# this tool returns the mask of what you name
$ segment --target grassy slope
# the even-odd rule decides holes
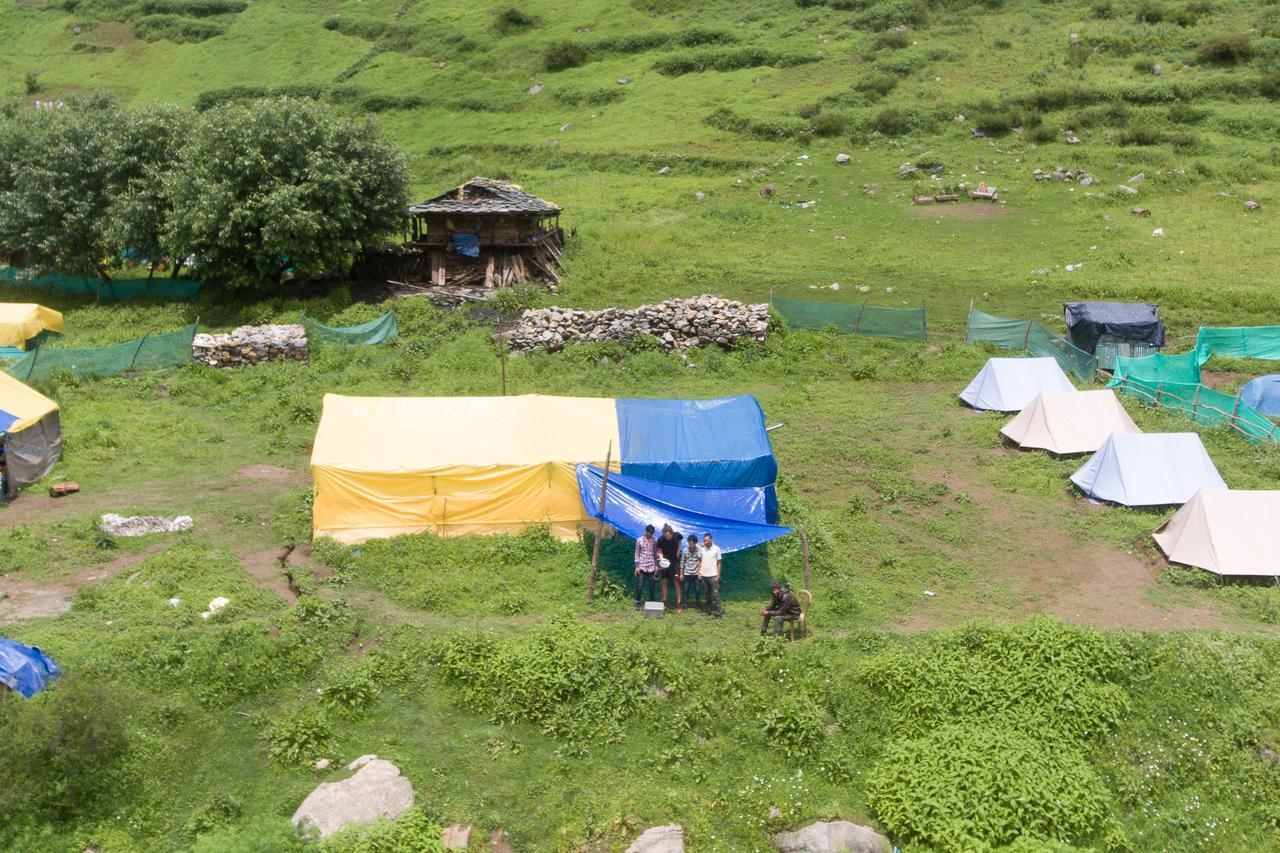
[[[1273,323],[1279,298],[1267,281],[1274,242],[1266,219],[1276,183],[1263,99],[1203,96],[1195,148],[1114,146],[1102,125],[1081,132],[1083,145],[975,138],[949,116],[1038,88],[1082,82],[1063,62],[1070,32],[1156,39],[1160,45],[1127,56],[1095,55],[1082,76],[1089,87],[1152,83],[1132,67],[1139,54],[1163,63],[1166,82],[1254,78],[1261,69],[1218,70],[1180,64],[1206,35],[1249,27],[1263,12],[1249,4],[1220,4],[1200,28],[1138,27],[1122,4],[1113,22],[1092,20],[1086,4],[1010,3],[1004,10],[935,11],[902,49],[876,48],[873,33],[850,26],[853,13],[776,1],[739,4],[523,4],[540,22],[527,31],[498,35],[492,4],[410,3],[400,23],[420,27],[408,52],[382,52],[342,84],[370,94],[422,94],[426,106],[380,113],[377,120],[412,154],[417,190],[424,195],[475,173],[509,177],[564,205],[577,234],[559,301],[579,305],[627,304],[707,291],[758,300],[773,294],[855,301],[862,283],[872,304],[927,304],[933,347],[800,333],[771,343],[764,354],[695,353],[687,364],[655,354],[597,350],[513,360],[512,389],[552,393],[709,395],[753,391],[784,429],[774,433],[784,476],[784,510],[811,530],[821,645],[791,654],[801,670],[825,660],[851,682],[864,652],[888,641],[867,629],[948,625],[977,614],[1006,620],[1042,610],[1098,624],[1142,624],[1088,611],[1035,577],[1088,558],[1091,541],[1152,567],[1153,513],[1090,509],[1066,488],[1074,463],[1003,450],[996,416],[966,416],[952,397],[988,354],[956,343],[970,298],[997,313],[1059,322],[1057,304],[1068,296],[1159,300],[1176,336],[1201,323]],[[226,374],[200,370],[55,385],[68,442],[62,473],[87,487],[76,500],[52,505],[31,495],[0,516],[5,573],[41,582],[70,578],[120,556],[96,549],[89,528],[99,511],[189,512],[197,518],[196,543],[252,562],[297,533],[307,452],[321,393],[496,393],[496,366],[487,333],[406,303],[396,346]],[[640,722],[621,743],[574,755],[530,725],[494,726],[434,681],[384,695],[365,719],[340,723],[330,755],[376,751],[396,758],[435,815],[508,828],[522,847],[566,848],[597,839],[620,848],[635,827],[678,818],[702,850],[761,846],[769,805],[785,803],[791,775],[763,740],[751,701],[686,755],[654,759],[667,740]],[[265,737],[272,724],[360,661],[361,649],[330,649],[319,667],[227,703],[196,704],[197,681],[104,662],[101,644],[130,651],[156,620],[151,592],[109,580],[114,611],[104,617],[84,600],[68,615],[10,631],[59,651],[71,668],[101,669],[139,697],[139,795],[60,840],[72,849],[170,849],[190,842],[189,815],[219,793],[234,794],[249,817],[287,817],[317,774],[268,762]],[[516,636],[555,611],[595,612],[610,637],[671,650],[692,669],[718,654],[751,668],[747,643],[765,574],[797,574],[797,549],[786,541],[734,571],[725,624],[633,623],[615,596],[589,611],[573,590],[581,551],[514,550],[514,566],[482,550],[371,552],[314,594],[349,599],[364,639],[483,625]],[[131,41],[126,28],[101,26],[80,38],[116,45],[111,53],[74,52],[73,15],[12,4],[0,8],[0,89],[17,94],[27,71],[38,73],[44,98],[106,88],[133,102],[194,102],[199,93],[233,85],[331,84],[370,50],[370,41],[323,28],[328,15],[386,22],[401,3],[257,1],[219,37],[194,46]],[[1111,780],[1117,818],[1137,848],[1256,848],[1275,841],[1257,815],[1231,805],[1246,782],[1251,752],[1230,741],[1209,751],[1230,773],[1209,772],[1187,753],[1182,727],[1245,702],[1209,635],[1168,656],[1219,680],[1182,684],[1168,671],[1139,689],[1132,718],[1095,760]],[[726,29],[746,44],[825,57],[815,64],[662,77],[650,66],[672,49],[610,55],[558,74],[540,69],[546,43],[696,27]],[[101,308],[67,303],[68,344],[104,344],[193,319],[217,325],[296,317],[298,302]],[[1277,619],[1275,594],[1256,588],[1200,589],[1171,572],[1132,606],[1266,636]],[[860,780],[887,736],[879,719],[833,715],[847,725],[828,745],[859,768],[849,781],[830,781],[815,765],[780,826],[827,815],[869,816]],[[894,177],[903,161],[943,161],[942,184],[988,179],[1008,202],[1001,207],[911,208],[908,197],[922,185]],[[765,139],[717,129],[702,120],[714,111],[805,126],[797,111],[816,102],[851,123],[842,137]],[[1277,453],[1206,432],[1211,452],[1232,487],[1270,487],[1280,475]],[[895,140],[862,130],[886,105],[943,119]],[[882,103],[853,92],[856,81],[897,61],[910,71]],[[1094,188],[1031,181],[1032,168],[1082,165],[1101,179]],[[342,294],[306,307],[320,318],[368,319],[377,308],[343,309]],[[623,89],[623,99],[603,106],[566,105],[557,92]],[[235,473],[251,463],[273,463],[299,476],[266,484]],[[1145,171],[1137,201],[1154,213],[1139,220],[1113,185]],[[1135,409],[1144,428],[1183,429],[1182,420]],[[1129,108],[1168,129],[1167,106]],[[211,592],[194,579],[180,594],[196,603]],[[178,637],[199,644],[200,626],[181,623]],[[1168,756],[1160,775],[1143,775],[1154,754]],[[1044,116],[1050,127],[1066,122],[1074,107]],[[1262,215],[1242,212],[1244,197],[1263,201]],[[1176,732],[1156,726],[1161,713],[1177,716]],[[837,281],[840,294],[808,288]],[[279,603],[262,617],[286,620]]]

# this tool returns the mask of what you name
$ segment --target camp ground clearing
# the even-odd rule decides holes
[[[129,105],[236,106],[264,94],[319,102],[344,115],[367,116],[409,157],[413,203],[451,204],[503,181],[548,204],[475,225],[455,248],[447,209],[433,207],[389,240],[401,265],[378,280],[225,295],[200,279],[121,268],[114,281],[0,274],[0,302],[23,306],[9,354],[23,392],[0,383],[0,410],[39,434],[43,468],[0,511],[2,673],[34,697],[0,696],[0,849],[72,851],[437,849],[468,834],[468,850],[625,851],[649,829],[676,825],[688,851],[768,851],[815,822],[851,821],[904,850],[1278,850],[1280,594],[1269,571],[1280,460],[1274,437],[1275,325],[1274,10],[1246,3],[869,4],[864,10],[795,2],[575,4],[289,3],[9,5],[0,10],[0,85],[24,110],[107,87]],[[692,525],[727,509],[789,533],[726,555],[721,621],[693,612],[644,619],[631,600],[633,507],[677,501]],[[766,340],[667,351],[656,339],[601,340],[515,355],[500,340],[526,308],[627,309],[704,295],[773,307]],[[777,468],[714,497],[662,479],[693,454],[638,460],[618,420],[622,401],[750,401],[769,450],[738,455],[742,471]],[[542,505],[494,500],[511,529],[473,536],[423,482],[463,458],[466,477],[540,480]],[[292,820],[318,787],[374,780],[400,817],[317,842],[300,841]],[[188,360],[195,336],[269,324],[304,325],[309,356],[220,369]],[[385,491],[358,510],[406,522],[396,536],[330,537],[316,469]],[[795,641],[758,638],[772,578],[813,594]],[[334,398],[410,412],[353,433],[327,433]],[[420,439],[421,422],[446,400],[477,408],[451,448]],[[1117,302],[1140,316],[1134,329],[1090,308],[1078,339],[1063,306]],[[592,400],[585,411],[517,412],[531,400]],[[1019,446],[1002,432],[1038,399],[1022,437],[1061,451]],[[144,536],[104,532],[103,515],[143,518]],[[597,488],[622,533],[595,539]],[[996,202],[967,196],[982,181],[999,190]],[[1091,429],[1103,410],[1122,431]]]

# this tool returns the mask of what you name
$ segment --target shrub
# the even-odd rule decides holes
[[[1037,739],[1033,730],[996,726],[948,724],[922,737],[891,744],[867,778],[867,801],[893,836],[915,839],[940,849],[976,849],[1013,843],[1018,838],[1048,840],[1077,839],[1093,834],[1106,817],[1108,796],[1104,783],[1077,750]]]
[[[1252,55],[1251,36],[1246,33],[1236,33],[1217,36],[1207,40],[1198,47],[1196,53],[1199,62],[1210,64],[1236,64],[1246,60]]]
[[[619,101],[625,97],[626,91],[620,86],[585,89],[568,88],[553,90],[552,95],[553,99],[563,104],[574,106],[601,106]]]
[[[362,98],[361,105],[364,110],[370,112],[380,112],[394,110],[413,109],[426,105],[426,100],[424,96],[415,94],[400,95],[396,94],[376,93]]]
[[[812,55],[780,54],[760,48],[748,47],[726,49],[711,49],[675,52],[656,61],[653,68],[665,76],[676,76],[710,70],[721,71],[731,71],[745,68],[766,66],[785,67],[816,61],[819,57]]]
[[[873,42],[876,49],[899,49],[907,47],[911,42],[906,32],[894,29],[880,32],[875,35]]]
[[[270,745],[270,757],[274,760],[288,764],[299,764],[312,761],[327,747],[333,736],[332,728],[324,714],[316,708],[305,708],[279,721],[272,727],[269,735]]]
[[[872,128],[885,136],[899,136],[909,132],[911,125],[910,117],[900,109],[894,107],[890,107],[882,110],[876,114],[872,121]]]
[[[205,17],[228,14],[237,14],[244,11],[248,5],[244,0],[144,0],[141,7],[144,14],[166,14],[193,17]]]
[[[1173,17],[1174,22],[1183,27],[1195,26],[1201,18],[1212,14],[1213,8],[1211,4],[1202,0],[1195,0],[1178,10]]]
[[[1112,18],[1114,14],[1114,10],[1112,0],[1099,0],[1092,5],[1090,12],[1093,18],[1101,20],[1108,20]]]
[[[34,95],[40,91],[40,85],[38,77],[34,71],[27,71],[24,77],[24,90],[27,95]]]
[[[1139,23],[1154,24],[1160,23],[1164,20],[1166,12],[1163,6],[1150,0],[1144,0],[1139,5],[1135,11],[1135,21]]]
[[[1265,97],[1273,100],[1280,99],[1280,73],[1272,73],[1258,78],[1257,84],[1257,88],[1260,94]]]
[[[356,717],[364,713],[376,703],[380,691],[378,685],[368,674],[358,671],[350,671],[343,674],[337,682],[320,689],[319,693],[322,703],[327,710],[341,716]]]
[[[135,34],[142,40],[151,42],[165,40],[177,43],[193,43],[200,42],[222,35],[225,25],[210,21],[206,21],[168,14],[156,14],[143,17],[134,23]]]
[[[532,15],[516,7],[507,7],[498,13],[496,23],[497,28],[503,32],[511,32],[530,27],[537,23],[537,19]]]
[[[877,98],[883,97],[891,92],[898,84],[899,78],[891,74],[879,73],[872,73],[855,84],[854,90],[865,93]]]
[[[1024,136],[1028,141],[1038,144],[1044,144],[1056,141],[1059,134],[1056,129],[1046,125],[1042,125],[1027,130]]]
[[[583,46],[569,41],[559,41],[549,44],[546,48],[544,54],[544,67],[549,71],[558,71],[579,66],[585,63],[587,59],[587,52]]]
[[[1196,124],[1201,122],[1210,115],[1210,111],[1196,107],[1185,103],[1179,102],[1172,105],[1168,110],[1168,121],[1179,124]]]
[[[417,853],[444,853],[441,827],[429,818],[419,808],[412,808],[391,821],[383,819],[368,825],[348,828],[326,839],[319,848],[324,853],[380,853],[384,851],[413,851]]]
[[[125,724],[132,710],[124,695],[105,685],[70,676],[28,701],[19,701],[0,693],[0,784],[0,816],[28,815],[42,820],[66,821],[86,818],[99,806],[122,795],[123,781],[117,773],[131,741]]]
[[[1126,146],[1147,146],[1158,145],[1165,141],[1164,134],[1158,129],[1148,124],[1139,124],[1122,130],[1116,138],[1117,145]]]
[[[806,695],[789,693],[784,695],[778,703],[771,706],[763,715],[762,727],[769,740],[789,758],[798,759],[814,753],[822,743],[825,733],[825,715],[815,702]],[[765,641],[776,647],[776,641]]]
[[[843,134],[848,124],[847,117],[832,113],[823,113],[811,119],[811,128],[814,135],[821,137],[831,137]]]

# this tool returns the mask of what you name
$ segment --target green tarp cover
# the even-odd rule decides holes
[[[1111,387],[1124,394],[1169,409],[1179,411],[1197,423],[1208,426],[1228,426],[1240,432],[1253,441],[1280,441],[1280,428],[1260,413],[1232,396],[1197,383],[1149,382],[1132,377],[1123,377],[1112,382]]]
[[[906,340],[926,341],[926,313],[924,308],[893,308],[835,303],[822,303],[785,299],[775,299],[772,304],[791,327],[802,329],[823,329],[831,325],[841,332]]]
[[[398,337],[398,328],[395,313],[389,312],[380,317],[359,325],[344,327],[330,327],[302,314],[301,321],[307,329],[308,341],[311,345],[329,343],[352,346],[380,344]]]
[[[193,324],[175,332],[146,336],[140,339],[100,348],[60,348],[41,346],[25,354],[23,358],[5,369],[8,374],[22,381],[41,380],[60,373],[69,372],[76,376],[102,376],[128,371],[152,370],[192,363],[192,344],[197,325]]]
[[[1192,350],[1185,353],[1173,355],[1158,354],[1137,358],[1116,357],[1110,386],[1114,386],[1126,376],[1149,383],[1170,382],[1189,384],[1199,384],[1201,379],[1201,363],[1198,350]]]
[[[1265,360],[1280,360],[1280,326],[1259,327],[1201,327],[1197,336],[1196,349],[1200,355],[1200,364],[1207,362],[1212,355],[1241,358],[1251,358]]]
[[[201,287],[201,282],[189,279],[155,278],[104,282],[98,279],[83,276],[45,275],[28,278],[22,276],[22,270],[11,266],[0,268],[0,280],[26,287],[41,289],[51,289],[70,295],[89,295],[106,302],[121,301],[145,297],[181,301],[195,301]]]
[[[990,342],[1007,349],[1024,349],[1036,356],[1054,358],[1065,371],[1084,381],[1090,380],[1097,368],[1097,362],[1095,357],[1079,349],[1066,340],[1038,322],[1027,320],[1006,319],[971,309],[967,325],[966,342]]]

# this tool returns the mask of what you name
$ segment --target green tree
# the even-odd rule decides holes
[[[407,197],[407,172],[403,155],[368,121],[342,117],[325,105],[309,100],[282,98],[247,104],[229,104],[204,112],[166,181],[172,212],[165,235],[172,252],[191,254],[199,277],[233,288],[263,287],[345,269],[361,246],[393,230],[402,220]]]

